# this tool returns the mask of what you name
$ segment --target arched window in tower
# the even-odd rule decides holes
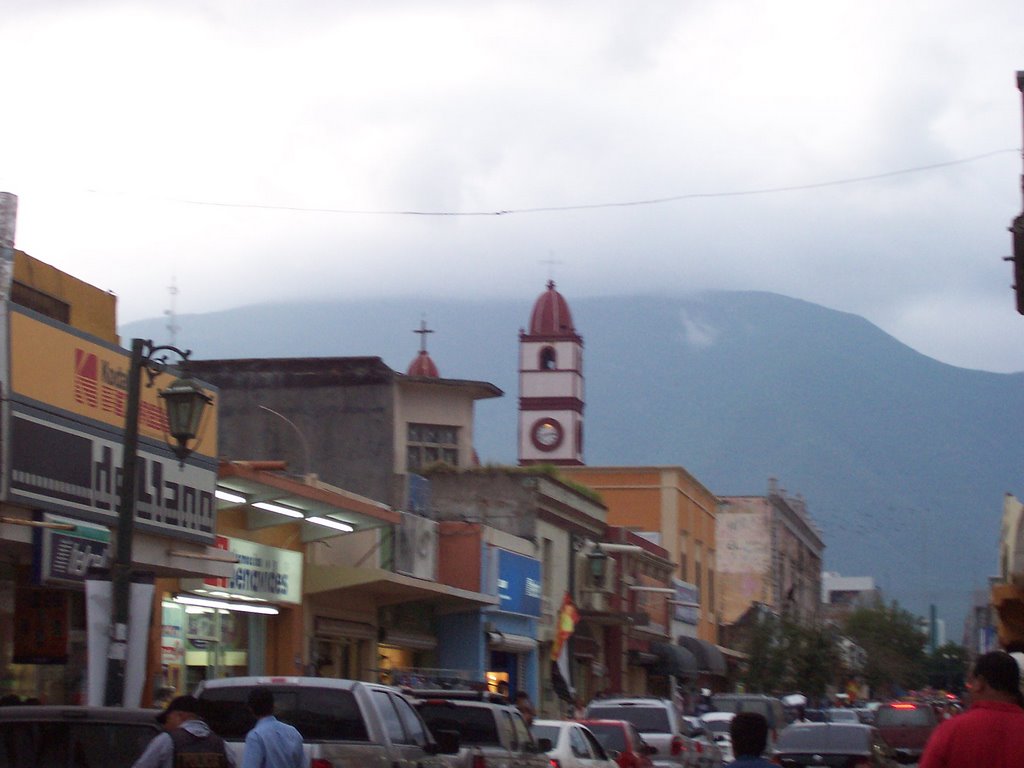
[[[556,370],[556,354],[554,348],[549,346],[546,346],[540,350],[540,370]]]

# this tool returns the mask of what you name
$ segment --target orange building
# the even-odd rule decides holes
[[[717,497],[681,467],[663,466],[637,467],[581,467],[559,467],[560,473],[599,492],[608,510],[608,523],[628,528],[639,533],[653,533],[655,542],[665,549],[676,564],[676,578],[692,587],[701,607],[687,615],[696,620],[695,637],[713,644],[718,640],[718,600],[715,582]]]

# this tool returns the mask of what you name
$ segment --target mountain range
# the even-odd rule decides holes
[[[774,477],[789,496],[800,495],[826,540],[825,569],[849,576],[873,576],[887,598],[924,617],[934,603],[952,641],[958,641],[973,591],[987,588],[987,577],[996,572],[1003,495],[1016,489],[1024,462],[1024,375],[983,372],[944,364],[915,351],[860,317],[773,293],[716,291],[683,296],[568,297],[576,329],[585,341],[585,460],[592,465],[680,465],[716,495],[763,495]],[[373,299],[258,304],[224,311],[174,317],[176,344],[192,349],[194,358],[377,356],[402,373],[418,352],[420,338],[411,333],[425,317],[430,328],[429,350],[443,377],[489,381],[505,390],[505,397],[477,404],[475,445],[482,462],[516,462],[518,333],[529,320],[533,300]],[[166,317],[126,324],[121,335],[171,341]]]

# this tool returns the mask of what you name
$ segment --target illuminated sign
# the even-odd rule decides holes
[[[36,569],[35,580],[39,584],[81,585],[90,567],[107,568],[110,554],[110,532],[106,527],[91,525],[78,520],[43,512],[41,518],[43,522],[75,525],[75,529],[67,530],[44,528],[35,529],[33,543],[37,552],[33,560]]]
[[[215,546],[232,554],[238,560],[231,577],[226,579],[213,577],[203,580],[182,580],[182,588],[191,591],[225,592],[230,596],[262,599],[270,602],[300,604],[302,597],[302,570],[303,556],[301,552],[274,547],[247,540],[217,535]]]

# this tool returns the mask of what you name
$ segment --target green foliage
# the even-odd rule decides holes
[[[965,679],[969,661],[966,649],[961,645],[951,642],[947,642],[926,659],[927,684],[934,688],[959,694],[963,692]]]
[[[879,601],[873,605],[857,608],[848,615],[844,624],[844,633],[864,649],[868,659],[863,676],[876,696],[894,695],[903,690],[915,689],[923,686],[927,681],[925,645],[927,637],[919,630],[917,617],[900,607],[895,600],[889,606]]]
[[[774,694],[790,691],[799,691],[816,698],[824,694],[828,685],[836,682],[833,678],[838,666],[838,651],[833,637],[825,627],[802,625],[785,616],[766,615],[749,629],[744,650],[750,657],[744,684],[748,691]]]

